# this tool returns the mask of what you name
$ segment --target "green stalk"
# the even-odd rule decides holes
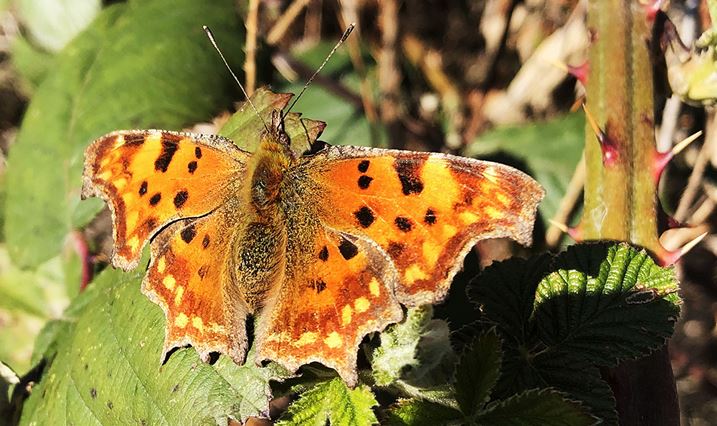
[[[654,102],[652,65],[649,48],[652,26],[639,0],[589,0],[588,26],[592,39],[589,55],[590,73],[587,88],[587,109],[604,133],[603,144],[599,143],[598,138],[589,124],[586,133],[586,174],[584,214],[579,230],[584,240],[614,240],[625,241],[644,247],[663,260],[666,253],[658,241],[657,208],[656,152],[654,133]],[[621,424],[679,425],[679,413],[674,380],[666,348],[640,360],[627,362],[604,373],[614,392]]]

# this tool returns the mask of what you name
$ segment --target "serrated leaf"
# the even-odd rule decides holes
[[[598,424],[597,419],[587,414],[578,403],[565,399],[564,395],[551,390],[529,390],[505,400],[492,404],[477,417],[477,424],[488,426],[494,425],[499,426],[533,426],[577,426]]]
[[[283,370],[273,364],[263,369],[250,362],[240,367],[222,355],[214,366],[201,362],[193,348],[180,349],[171,354],[165,364],[160,364],[165,320],[162,310],[139,292],[139,285],[143,271],[127,274],[109,269],[103,273],[76,300],[66,313],[66,319],[55,331],[56,338],[45,354],[50,363],[24,406],[21,424],[36,424],[63,423],[86,424],[91,423],[114,424],[130,422],[152,424],[184,424],[225,423],[229,417],[244,421],[249,416],[267,417],[271,395],[268,381],[272,377],[283,377]]]
[[[385,424],[392,426],[423,426],[446,425],[460,425],[465,424],[463,415],[458,410],[434,403],[413,399],[401,400],[389,410]]]
[[[293,425],[309,425],[324,426],[328,420],[332,426],[357,426],[378,424],[378,421],[371,408],[378,405],[369,387],[361,384],[356,389],[349,389],[339,377],[313,387],[300,395],[299,399],[291,404],[287,411],[277,424],[286,426]]]
[[[536,291],[534,315],[539,337],[547,346],[580,356],[598,366],[615,366],[619,360],[641,356],[662,345],[672,333],[675,321],[680,312],[677,282],[672,268],[660,268],[644,250],[639,251],[626,244],[587,244],[572,247],[559,257],[555,270],[541,281]],[[647,292],[653,295],[652,301],[635,304],[634,294]]]
[[[480,409],[488,402],[491,392],[497,381],[500,373],[502,355],[500,338],[495,330],[490,330],[476,338],[472,344],[468,346],[460,357],[456,367],[455,380],[456,398],[464,415],[471,416]]]
[[[91,140],[115,129],[156,127],[174,129],[209,118],[229,100],[231,82],[222,63],[209,46],[201,26],[207,24],[222,41],[225,52],[239,52],[243,37],[234,10],[234,2],[229,0],[207,3],[190,0],[136,0],[107,7],[83,33],[78,36],[58,55],[53,69],[38,88],[28,108],[8,161],[7,192],[5,233],[12,258],[22,267],[32,267],[57,254],[63,241],[70,230],[79,200],[84,149]],[[99,209],[102,203],[95,203],[94,208]]]
[[[583,113],[574,113],[545,122],[498,128],[483,134],[466,148],[462,155],[473,157],[483,157],[500,153],[506,153],[525,163],[530,173],[546,190],[546,196],[538,207],[542,218],[552,218],[557,210],[583,151],[585,122]]]
[[[453,370],[455,356],[450,343],[450,331],[448,325],[445,321],[432,319],[433,310],[431,305],[425,305],[420,307],[409,309],[405,318],[402,322],[392,325],[380,334],[381,344],[373,353],[371,358],[372,372],[377,385],[386,386],[400,379],[412,388],[428,388],[447,382]]]
[[[258,148],[261,134],[265,132],[265,124],[268,128],[271,124],[271,116],[273,111],[283,111],[293,95],[289,93],[275,93],[264,86],[255,91],[251,98],[251,103],[243,102],[236,113],[232,115],[220,130],[219,134],[233,140],[241,148],[252,153]],[[298,156],[308,150],[325,127],[325,123],[316,120],[302,119],[298,113],[289,113],[284,119],[284,128],[291,141],[291,150]]]
[[[101,0],[18,0],[16,3],[20,19],[36,43],[46,50],[54,52],[61,50],[66,44],[89,24],[100,11],[102,4]]]

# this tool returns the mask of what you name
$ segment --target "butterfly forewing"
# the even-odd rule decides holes
[[[412,305],[437,302],[444,298],[466,252],[477,241],[488,238],[509,237],[523,244],[529,244],[537,205],[543,195],[543,189],[527,175],[504,165],[448,155],[354,147],[331,147],[311,159],[311,175],[323,192],[318,209],[323,224],[347,233],[367,238],[378,244],[390,258],[398,271],[399,281],[396,291],[400,303]]]
[[[182,217],[194,217],[203,215],[220,206],[232,192],[239,177],[243,175],[248,154],[238,149],[231,141],[218,137],[152,130],[114,132],[98,139],[86,150],[82,197],[99,196],[106,200],[113,213],[114,246],[112,259],[113,265],[128,269],[136,266],[143,246],[150,237],[165,224]]]

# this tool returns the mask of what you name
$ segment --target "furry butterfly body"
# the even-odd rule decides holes
[[[156,130],[115,132],[97,139],[86,151],[83,196],[101,196],[113,211],[113,265],[127,270],[137,266],[144,244],[151,242],[151,261],[141,290],[164,310],[167,320],[163,358],[173,348],[192,344],[205,361],[213,351],[225,354],[242,364],[248,345],[246,319],[255,315],[256,361],[271,359],[293,371],[314,360],[336,370],[349,385],[357,383],[356,350],[365,334],[380,330],[404,317],[402,307],[443,301],[467,251],[480,239],[508,237],[529,245],[537,206],[544,192],[528,175],[504,165],[442,154],[329,145],[299,156],[283,127],[282,115],[276,110],[254,154],[239,149],[232,141],[219,137]]]

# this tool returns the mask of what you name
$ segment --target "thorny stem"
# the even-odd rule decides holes
[[[594,117],[603,134],[600,143],[590,125],[586,125],[586,179],[584,213],[581,225],[582,236],[587,240],[614,240],[627,241],[646,248],[662,259],[666,253],[658,241],[657,212],[657,182],[653,173],[657,155],[654,133],[654,102],[652,66],[649,49],[652,22],[645,13],[649,12],[639,0],[589,0],[588,27],[591,38],[589,57],[591,74],[587,86],[587,109]],[[620,424],[679,425],[679,414],[674,379],[665,347],[664,348],[641,360],[625,362],[616,368],[603,371],[615,394]]]

